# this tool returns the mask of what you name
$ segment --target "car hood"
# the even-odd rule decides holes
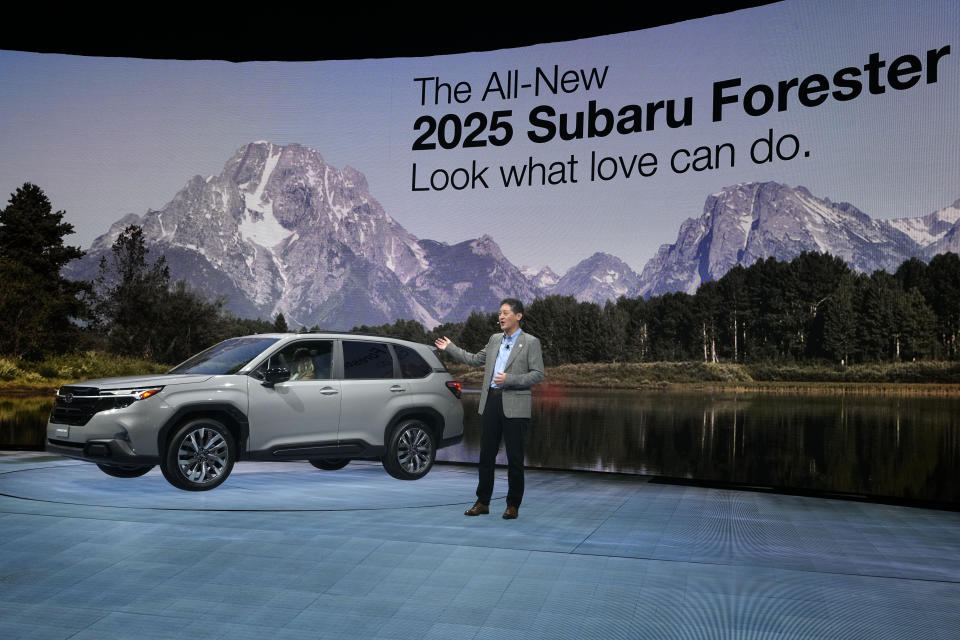
[[[74,383],[64,386],[73,386],[96,387],[103,389],[141,388],[144,387],[165,386],[200,383],[207,381],[214,376],[207,374],[192,375],[188,374],[182,375],[148,375],[119,377],[95,379]]]

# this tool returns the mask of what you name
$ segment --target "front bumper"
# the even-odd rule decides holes
[[[83,443],[59,440],[48,438],[45,447],[46,451],[52,453],[75,459],[107,465],[135,465],[142,466],[159,464],[159,456],[143,455],[135,454],[128,441],[117,439],[97,439],[89,440]]]

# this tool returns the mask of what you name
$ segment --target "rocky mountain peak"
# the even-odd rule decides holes
[[[69,268],[71,277],[88,278],[95,275],[97,261],[110,247],[117,234],[129,224],[142,224],[151,255],[167,255],[173,279],[184,279],[208,295],[227,295],[229,308],[241,315],[268,317],[282,311],[291,323],[344,329],[360,324],[379,324],[405,317],[432,327],[442,320],[463,320],[472,310],[488,310],[508,294],[532,300],[538,292],[507,258],[490,235],[451,246],[427,240],[421,242],[394,220],[371,195],[366,177],[356,169],[329,166],[318,151],[297,144],[281,145],[260,141],[243,145],[228,159],[219,175],[191,178],[161,210],[123,217],[95,242],[87,257]]]
[[[942,242],[960,221],[960,199],[951,205],[935,211],[922,217],[910,218],[901,218],[890,220],[889,224],[902,232],[923,248],[925,256],[930,257],[944,251],[954,251],[958,248],[952,241]]]
[[[279,145],[261,141],[243,145],[227,161],[221,174],[209,177],[193,176],[162,209],[124,216],[94,242],[87,255],[65,271],[74,278],[95,278],[97,263],[126,225],[141,224],[152,256],[166,255],[172,275],[213,296],[226,295],[229,308],[243,316],[272,317],[281,310],[291,323],[336,328],[380,324],[401,318],[415,319],[428,326],[465,319],[472,311],[488,311],[506,296],[530,301],[545,294],[560,294],[600,303],[626,295],[654,295],[674,291],[694,292],[700,283],[720,278],[731,268],[771,256],[786,261],[805,251],[827,252],[842,258],[858,271],[893,270],[906,258],[960,249],[960,201],[925,216],[877,222],[851,204],[817,197],[806,188],[771,182],[733,184],[707,196],[700,216],[687,218],[680,226],[676,243],[663,245],[639,275],[617,257],[598,251],[571,268],[561,279],[548,266],[535,273],[512,265],[491,235],[452,244],[415,238],[388,214],[371,194],[365,176],[356,169],[329,166],[318,151],[297,144]]]
[[[550,292],[559,295],[572,295],[579,299],[603,304],[608,300],[615,300],[621,296],[634,295],[639,283],[639,276],[625,263],[617,257],[601,252],[597,252],[570,269],[557,283]]]
[[[490,235],[484,234],[479,238],[471,241],[470,246],[472,251],[477,255],[488,255],[500,259],[505,259],[499,246]]]
[[[106,233],[95,239],[88,251],[89,252],[109,251],[117,237],[120,235],[125,228],[131,225],[140,225],[142,222],[142,218],[136,214],[130,213],[124,216],[112,224]]]
[[[841,257],[856,270],[894,269],[917,250],[916,243],[901,230],[885,221],[876,221],[849,203],[836,204],[827,199],[814,197],[808,189],[772,182],[745,183],[726,188],[708,197],[700,218],[688,220],[682,225],[676,243],[662,247],[656,256],[647,263],[641,276],[640,292],[646,296],[679,290],[693,293],[700,283],[718,279],[736,264],[748,266],[759,259],[771,257],[787,261],[804,251],[824,252]]]
[[[544,296],[550,294],[560,278],[549,266],[545,266],[538,271],[528,266],[519,266],[520,271],[529,279],[536,289],[540,291]]]

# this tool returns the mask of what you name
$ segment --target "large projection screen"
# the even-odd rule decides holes
[[[39,185],[77,230],[69,240],[90,250],[87,272],[127,222],[142,224],[150,245],[171,256],[173,272],[207,293],[229,295],[229,307],[241,315],[269,318],[283,311],[293,326],[321,324],[336,329],[409,317],[429,327],[483,310],[501,293],[532,297],[557,292],[592,301],[695,290],[734,266],[770,256],[787,260],[808,249],[839,255],[858,271],[892,270],[905,259],[959,248],[951,230],[959,215],[960,135],[955,108],[960,97],[960,9],[955,2],[785,2],[636,32],[498,51],[406,59],[273,63],[123,59],[0,51],[0,191],[9,194],[26,181]],[[364,274],[372,300],[354,305],[344,279],[311,286],[311,275],[335,265]],[[576,268],[600,268],[609,278],[561,278]],[[470,254],[497,265],[499,277],[469,264]]]

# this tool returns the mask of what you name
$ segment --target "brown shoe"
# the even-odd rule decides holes
[[[514,506],[507,506],[502,516],[503,519],[518,519],[518,508]]]
[[[469,509],[464,512],[464,515],[471,516],[477,516],[483,514],[489,514],[489,506],[478,501]]]

